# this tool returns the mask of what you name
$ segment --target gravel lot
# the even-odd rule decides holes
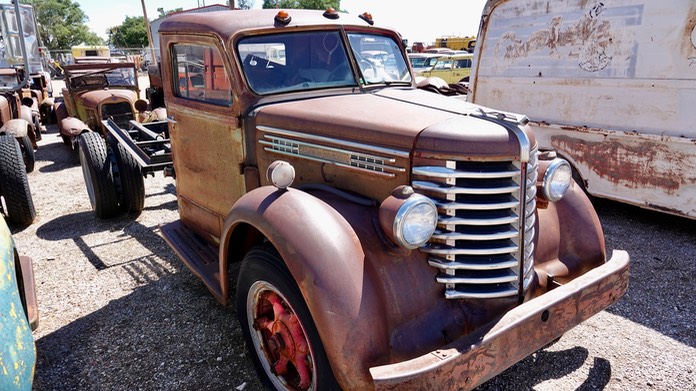
[[[177,219],[174,181],[160,174],[146,180],[145,210],[138,218],[124,217],[106,221],[98,220],[92,216],[80,166],[71,156],[52,125],[38,145],[36,170],[28,175],[38,217],[30,227],[12,230],[20,253],[34,258],[41,324],[35,333],[38,355],[34,390],[256,390],[261,389],[245,348],[233,308],[223,308],[168,247],[159,234],[159,225]],[[696,222],[602,200],[594,200],[605,230],[607,247],[627,250],[632,257],[630,292],[618,303],[565,335],[559,342],[534,354],[482,386],[480,390],[689,390],[696,389],[696,302],[693,279],[696,274]]]

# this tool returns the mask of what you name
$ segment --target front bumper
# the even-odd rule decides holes
[[[544,346],[582,322],[608,307],[627,292],[629,277],[629,255],[624,251],[615,251],[609,261],[566,284],[518,306],[501,317],[476,331],[455,341],[440,349],[407,361],[370,368],[375,390],[469,390],[483,383]]]

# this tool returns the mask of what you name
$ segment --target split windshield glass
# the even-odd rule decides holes
[[[95,69],[86,70],[78,74],[73,73],[69,76],[70,82],[70,87],[74,89],[82,88],[101,87],[136,87],[136,81],[135,70],[132,66],[128,68]]]
[[[398,44],[390,37],[371,34],[348,34],[350,49],[346,47],[339,31],[310,31],[306,32],[251,36],[241,39],[237,45],[237,52],[247,81],[254,92],[262,95],[318,89],[358,86],[357,76],[362,84],[389,84],[397,82],[411,85],[411,76]],[[353,68],[348,49],[358,66],[358,70]]]

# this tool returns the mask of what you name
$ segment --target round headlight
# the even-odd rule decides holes
[[[404,202],[398,210],[394,219],[393,225],[393,229],[396,239],[400,245],[408,249],[413,249],[419,247],[427,242],[432,235],[436,227],[438,219],[437,209],[433,201],[427,197],[419,194],[413,194]]]
[[[560,200],[568,190],[572,182],[572,170],[570,165],[565,159],[555,158],[549,165],[544,175],[542,183],[543,196],[549,201],[555,202]]]

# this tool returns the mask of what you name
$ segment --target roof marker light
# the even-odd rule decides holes
[[[277,23],[284,25],[288,25],[291,21],[292,19],[288,12],[284,10],[280,10],[276,15],[274,19]]]
[[[374,21],[372,16],[369,12],[365,12],[362,14],[358,16],[365,21],[370,25],[374,25]]]
[[[323,16],[327,18],[328,19],[334,19],[334,20],[339,18],[339,14],[338,13],[334,8],[330,7],[324,12]]]

